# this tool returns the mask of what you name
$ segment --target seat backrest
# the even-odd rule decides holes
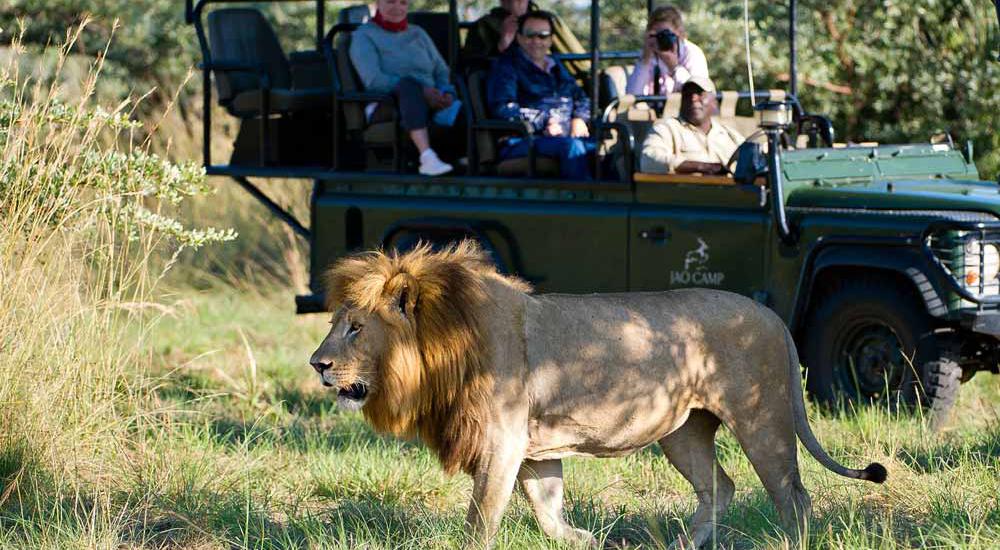
[[[422,28],[429,36],[437,48],[442,58],[448,63],[449,59],[449,14],[444,12],[435,12],[415,11],[408,14],[407,18],[409,22]]]
[[[361,4],[342,8],[338,14],[338,24],[356,24],[358,25],[366,23],[371,17],[370,8],[365,4]]]
[[[292,80],[290,65],[270,24],[258,10],[250,8],[226,8],[211,11],[208,16],[211,62],[229,62],[260,66],[267,75],[273,88],[290,88]],[[217,71],[216,80],[220,103],[226,103],[241,92],[260,88],[258,75],[254,73]]]
[[[608,113],[608,121],[620,123],[628,126],[633,137],[635,147],[639,149],[658,117],[658,113],[650,104],[643,102],[636,103],[635,96],[623,93],[618,99],[617,107]],[[617,133],[613,133],[613,138],[604,142],[606,148],[611,149],[617,141]]]
[[[488,71],[482,70],[476,70],[469,73],[468,80],[469,99],[473,117],[473,123],[490,118],[487,102],[487,87]],[[497,151],[493,133],[484,130],[475,132],[475,145],[481,163],[494,163],[497,159]]]
[[[681,95],[679,92],[675,92],[668,95],[668,98],[660,117],[670,118],[678,116],[680,112],[681,100]]]
[[[360,78],[355,69],[349,55],[351,40],[351,33],[346,32],[339,35],[335,52],[337,76],[339,80],[341,92],[348,93],[364,91]],[[349,130],[362,130],[366,125],[366,121],[363,104],[355,102],[342,102],[345,126]]]
[[[720,91],[721,99],[719,103],[719,120],[723,123],[741,133],[744,137],[748,137],[759,130],[759,121],[755,112],[749,116],[743,116],[737,115],[736,110],[737,105],[740,100],[738,91]],[[767,97],[763,99],[759,99],[758,102],[767,101],[784,101],[788,94],[783,90],[777,89],[767,90]],[[749,103],[749,98],[742,100]]]
[[[623,97],[626,93],[627,83],[627,71],[625,67],[621,66],[612,66],[602,70],[601,87],[601,96],[607,100],[606,106],[611,100]]]

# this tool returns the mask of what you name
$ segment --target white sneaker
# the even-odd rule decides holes
[[[445,174],[453,170],[453,166],[441,160],[433,149],[426,149],[420,156],[420,160],[419,173],[423,175],[432,176],[436,176]]]

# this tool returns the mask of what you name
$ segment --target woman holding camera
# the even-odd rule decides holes
[[[680,91],[684,83],[694,76],[708,77],[707,61],[701,48],[692,42],[688,41],[680,10],[672,6],[661,6],[652,11],[648,20],[642,56],[629,76],[627,82],[626,93],[634,95],[666,95]]]

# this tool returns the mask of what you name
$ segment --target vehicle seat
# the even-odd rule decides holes
[[[367,4],[359,4],[342,8],[338,14],[338,24],[353,24],[360,25],[366,23],[371,17],[371,13]]]
[[[409,22],[422,28],[429,36],[437,48],[442,58],[447,64],[449,60],[449,14],[446,12],[434,12],[417,11],[409,13],[407,17]]]
[[[330,86],[308,87],[295,87],[292,68],[271,26],[258,10],[250,8],[226,8],[212,11],[208,16],[210,55],[209,64],[220,68],[213,69],[220,103],[232,115],[242,118],[259,117],[265,86],[261,77],[267,78],[269,112],[275,114],[314,110],[329,110],[333,90]],[[227,69],[226,67],[252,67],[255,69]]]
[[[739,92],[733,91],[720,91],[721,98],[719,102],[719,119],[725,124],[738,131],[745,137],[749,137],[759,130],[759,120],[755,112],[748,116],[739,116],[736,112],[736,108],[739,101]],[[784,101],[788,95],[784,90],[776,89],[768,90],[768,97],[760,101]]]
[[[485,168],[486,172],[506,177],[526,176],[529,171],[529,158],[523,157],[499,161],[498,138],[511,132],[485,129],[476,129],[474,133],[472,146],[476,148],[480,169]],[[487,103],[487,84],[488,72],[483,70],[476,70],[469,73],[468,84],[470,123],[474,125],[490,119]],[[536,155],[536,176],[555,177],[560,173],[558,159]]]
[[[401,153],[398,149],[402,137],[398,134],[402,131],[393,120],[369,124],[364,110],[368,102],[358,101],[340,101],[344,123],[349,139],[362,140],[365,149],[393,147],[394,168],[400,168],[396,158]],[[351,32],[343,32],[337,39],[337,45],[334,51],[335,67],[340,86],[339,94],[347,96],[365,91],[349,55]],[[368,167],[378,163],[370,156]]]
[[[614,99],[619,99],[626,94],[627,82],[627,68],[622,66],[611,66],[600,72],[599,79],[599,98],[600,108],[603,109],[609,105]]]

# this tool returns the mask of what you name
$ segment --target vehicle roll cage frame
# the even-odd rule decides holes
[[[212,59],[202,18],[208,4],[227,4],[246,3],[251,0],[185,0],[185,20],[195,27],[202,55],[202,63],[198,64],[202,72],[203,100],[203,162],[209,174],[228,175],[231,171],[228,166],[213,166],[211,162],[211,74],[213,70],[226,70],[243,71],[257,74],[263,91],[260,98],[261,126],[259,140],[261,168],[266,168],[270,109],[268,91],[270,87],[262,68],[248,65],[239,67],[228,63],[221,64]],[[602,52],[600,48],[600,0],[592,0],[590,8],[591,19],[590,32],[591,52],[578,54],[557,54],[553,56],[561,60],[590,60],[590,94],[596,121],[597,109],[599,102],[599,68],[602,60],[633,59],[638,56],[637,52]],[[327,31],[326,26],[326,0],[269,0],[273,2],[315,2],[316,26],[315,33],[316,51],[323,52],[336,33],[354,26],[338,24]],[[803,114],[797,100],[797,50],[796,42],[797,0],[789,0],[789,26],[790,70],[789,95],[797,107],[796,116]],[[448,0],[449,21],[448,32],[449,68],[454,71],[458,59],[459,35],[460,28],[471,28],[475,22],[458,22],[458,0]],[[646,0],[647,13],[654,9],[654,0]],[[996,0],[997,8],[1000,14],[1000,0]],[[266,176],[266,170],[262,170],[261,176]]]

